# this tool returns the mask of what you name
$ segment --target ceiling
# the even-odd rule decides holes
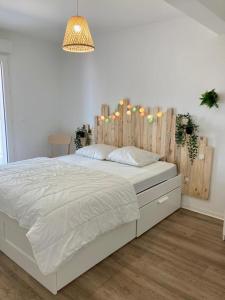
[[[67,19],[72,15],[76,13],[76,0],[0,0],[0,29],[11,30],[30,34],[55,41],[61,42],[64,32]],[[88,18],[91,28],[94,32],[103,31],[111,31],[120,30],[129,27],[133,27],[174,18],[182,14],[163,0],[79,0],[79,14],[84,15]]]

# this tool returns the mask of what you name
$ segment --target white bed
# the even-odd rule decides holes
[[[63,264],[54,272],[49,275],[43,275],[40,271],[35,260],[30,244],[26,236],[27,230],[19,226],[18,222],[3,213],[0,213],[0,249],[54,294],[63,287],[109,255],[133,239],[139,236],[180,207],[181,197],[181,179],[179,175],[177,176],[176,166],[172,164],[164,162],[158,162],[143,168],[139,168],[106,161],[99,161],[90,159],[75,155],[71,155],[58,159],[70,165],[77,165],[91,169],[101,171],[125,178],[134,186],[137,196],[140,215],[140,219],[125,224],[103,234],[75,253],[71,259]]]
[[[170,163],[162,161],[157,162],[143,167],[136,167],[109,161],[105,161],[93,159],[77,155],[70,155],[59,158],[63,161],[68,163],[82,166],[101,171],[110,173],[111,174],[122,177],[128,180],[134,187],[137,194],[156,185],[160,183],[176,176],[177,174],[177,169],[175,164]]]

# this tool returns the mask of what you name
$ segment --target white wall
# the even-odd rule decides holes
[[[7,116],[12,125],[9,133],[12,143],[13,160],[18,160],[40,156],[46,156],[49,152],[49,148],[47,142],[47,138],[48,134],[57,131],[59,127],[59,116],[60,84],[61,80],[60,73],[61,59],[59,46],[53,43],[42,40],[13,33],[4,34],[2,36],[12,42],[12,48],[11,52],[8,56],[9,74],[9,78],[8,82],[10,95],[6,101],[10,101],[10,110]]]
[[[70,56],[63,54],[64,76],[63,121],[62,126],[68,130],[73,130],[74,124],[78,125],[83,122],[92,122],[94,115],[99,113],[101,103],[110,103],[113,109],[117,103],[116,100],[125,97],[130,98],[133,103],[151,106],[156,105],[164,107],[175,107],[179,113],[189,112],[195,117],[201,128],[201,133],[209,137],[209,141],[215,148],[215,154],[210,201],[197,200],[185,196],[182,204],[186,207],[216,216],[222,217],[225,208],[224,193],[225,178],[224,174],[225,166],[224,154],[225,150],[225,107],[224,103],[225,89],[225,40],[211,32],[191,19],[185,17],[163,23],[158,23],[148,26],[130,29],[125,31],[99,35],[95,36],[96,51],[84,57]],[[201,93],[214,87],[222,99],[219,110],[200,107],[198,98]]]

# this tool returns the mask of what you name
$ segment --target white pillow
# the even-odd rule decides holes
[[[159,160],[160,159],[160,155],[150,152],[137,148],[133,146],[129,146],[125,147],[119,148],[113,151],[108,155],[107,159],[112,161],[139,167],[142,167],[153,163]]]
[[[88,146],[78,149],[76,152],[76,154],[94,159],[101,160],[105,160],[110,152],[111,152],[116,149],[117,149],[117,147],[109,145],[101,144],[95,144],[93,145]]]

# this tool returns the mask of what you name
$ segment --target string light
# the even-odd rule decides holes
[[[130,104],[129,104],[126,106],[127,110],[126,112],[127,116],[131,116],[132,112],[134,112],[134,113],[138,111],[139,112],[141,117],[145,117],[146,116],[147,118],[148,123],[151,124],[156,120],[156,117],[159,118],[163,117],[164,113],[161,111],[157,112],[156,115],[150,114],[146,115],[145,108],[143,107],[134,106]],[[119,110],[116,110],[113,114],[107,117],[106,117],[103,115],[99,116],[98,119],[100,121],[105,121],[105,123],[109,123],[112,120],[116,120],[116,118],[120,117],[121,114]],[[120,106],[124,105],[124,100],[120,100],[119,103]]]

